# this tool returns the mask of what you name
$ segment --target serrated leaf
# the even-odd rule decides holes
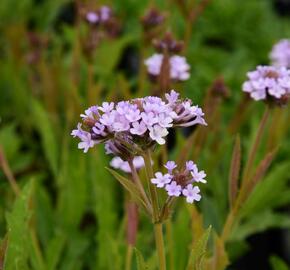
[[[136,257],[137,266],[137,270],[147,270],[149,269],[145,262],[144,258],[141,252],[136,248],[134,248],[134,250]]]
[[[141,193],[135,184],[131,181],[127,179],[114,170],[107,167],[105,168],[115,177],[130,194],[131,195],[133,200],[140,204],[143,208],[147,210],[147,207],[145,202],[142,197]]]
[[[232,207],[237,194],[238,188],[238,183],[240,171],[241,157],[241,147],[240,138],[238,135],[236,138],[232,156],[230,169],[229,178],[229,198],[230,206]]]
[[[206,249],[211,230],[211,226],[209,226],[209,227],[199,239],[194,243],[189,259],[187,270],[202,270],[205,268],[204,261],[204,257],[206,253]]]
[[[30,216],[29,205],[29,201],[31,196],[32,190],[32,182],[29,182],[23,189],[20,195],[16,200],[12,212],[7,214],[8,244],[5,258],[4,263],[4,270],[16,270],[14,269],[22,270],[29,270],[27,259],[28,261],[29,251],[27,248],[27,243],[29,234],[29,230],[28,225]]]

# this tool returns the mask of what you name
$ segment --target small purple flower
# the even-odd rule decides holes
[[[108,126],[112,126],[115,122],[115,115],[111,113],[105,113],[105,115],[104,113],[100,119],[100,121],[103,125]]]
[[[173,125],[173,119],[169,116],[167,115],[169,114],[161,113],[158,117],[158,123],[161,127],[166,128],[172,127]]]
[[[139,121],[141,122],[136,122],[132,123],[132,127],[133,126],[130,130],[131,133],[135,135],[140,135],[140,136],[144,134],[147,130],[147,128],[143,121]]]
[[[169,174],[164,174],[164,176],[161,172],[157,172],[156,174],[155,172],[155,178],[152,178],[151,181],[154,185],[155,184],[158,188],[162,188],[167,184],[171,182],[172,176]]]
[[[192,180],[195,182],[199,182],[204,183],[208,182],[204,179],[206,176],[206,175],[204,171],[198,171],[198,169],[196,165],[194,165],[192,171],[191,169],[191,174],[193,178]]]
[[[142,112],[141,115],[143,122],[148,126],[146,127],[150,127],[152,126],[158,122],[158,118],[156,117],[155,116],[153,112],[147,112],[149,113]]]
[[[178,100],[179,96],[179,95],[176,91],[172,90],[171,89],[170,93],[166,93],[165,96],[167,100],[169,103],[169,104],[173,104]]]
[[[89,12],[86,14],[86,18],[89,23],[96,24],[98,21],[99,23],[99,15],[98,17],[97,13],[93,12]]]
[[[186,162],[186,170],[189,171],[193,171],[196,166],[192,160],[190,160]]]
[[[139,120],[141,118],[140,111],[139,109],[134,109],[136,110],[129,110],[127,114],[125,114],[125,117],[131,122],[135,122]]]
[[[104,22],[110,19],[112,11],[111,10],[108,6],[102,6],[100,9],[100,18],[102,21],[103,22]]]
[[[183,189],[182,194],[186,197],[186,201],[189,203],[193,203],[195,201],[200,201],[201,197],[200,193],[199,195],[200,190],[199,187],[195,186],[194,187],[190,184],[188,184],[186,188]]]
[[[155,141],[159,144],[161,145],[165,144],[165,140],[164,137],[168,135],[168,133],[167,129],[159,126],[160,125],[156,125],[152,127],[149,127],[150,132],[149,135],[151,139]]]
[[[89,148],[92,148],[95,144],[96,143],[92,140],[91,135],[90,133],[86,132],[84,132],[81,136],[81,142],[78,143],[78,148],[80,149],[84,149],[84,153],[87,153]]]
[[[169,184],[167,184],[165,188],[169,196],[173,196],[176,197],[180,196],[182,189],[183,188],[174,181],[173,181]]]
[[[169,173],[173,173],[172,172],[177,166],[175,162],[173,161],[168,161],[164,166],[168,171]]]
[[[101,107],[98,108],[102,111],[102,112],[107,113],[112,111],[114,107],[114,103],[112,102],[108,103],[110,102],[103,102]]]

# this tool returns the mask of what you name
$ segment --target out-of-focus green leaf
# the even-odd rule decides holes
[[[193,246],[189,259],[187,267],[187,270],[200,270],[204,269],[205,265],[204,264],[204,258],[206,253],[206,249],[211,230],[211,226],[210,226],[199,239],[196,240]]]
[[[63,251],[65,244],[65,238],[64,234],[58,233],[57,233],[55,237],[48,243],[46,251],[46,269],[49,270],[53,270],[57,269],[57,266],[61,258],[61,255]]]
[[[285,192],[289,195],[288,188],[290,164],[289,162],[284,162],[284,163],[277,165],[273,169],[267,177],[262,181],[258,183],[248,199],[243,205],[240,214],[242,216],[247,216],[253,213],[255,214],[260,211],[264,209],[269,209],[273,207],[278,206],[281,198]],[[288,199],[290,202],[290,197]]]
[[[259,213],[258,212],[250,218],[240,225],[235,228],[230,237],[230,240],[235,241],[240,241],[245,239],[249,236],[256,233],[260,233],[268,229],[277,228],[290,228],[290,219],[289,215],[282,214],[273,212],[274,211],[267,211],[266,209],[266,211]]]
[[[134,37],[129,35],[114,41],[112,40],[105,42],[100,46],[96,52],[95,59],[96,59],[95,64],[95,68],[97,73],[104,75],[108,75],[112,72],[119,60],[121,56],[122,50],[130,43],[136,38]]]
[[[289,266],[287,266],[286,262],[285,262],[280,258],[277,256],[274,255],[270,257],[270,261],[272,268],[272,270],[288,270],[290,269]]]
[[[138,270],[147,270],[149,269],[145,262],[144,258],[141,252],[136,248],[134,248],[135,253],[136,257],[137,267]]]
[[[51,120],[48,114],[44,109],[40,102],[35,99],[31,100],[32,107],[33,121],[37,129],[41,136],[42,144],[45,155],[50,165],[51,169],[55,176],[56,174],[57,176],[58,162],[58,144],[54,131],[55,129],[52,127]]]
[[[4,270],[29,270],[28,261],[29,251],[27,248],[27,241],[29,241],[29,231],[28,224],[30,216],[29,206],[29,202],[31,195],[33,186],[31,181],[23,188],[19,198],[17,198],[13,208],[12,212],[7,214],[8,240],[8,245],[4,262]]]

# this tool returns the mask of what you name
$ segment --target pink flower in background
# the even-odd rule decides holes
[[[270,54],[270,58],[273,66],[282,67],[290,68],[290,40],[286,39],[282,39],[274,45]]]
[[[242,87],[243,91],[248,93],[255,100],[265,100],[269,98],[276,99],[276,100],[282,98],[282,96],[290,94],[290,71],[284,67],[262,66],[258,66],[256,70],[247,73],[248,80],[244,83]]]
[[[182,56],[176,55],[172,55],[169,60],[170,66],[170,77],[172,80],[179,81],[184,81],[189,79],[190,77],[190,72],[189,74],[190,67],[186,60],[186,58]],[[163,55],[161,54],[154,54],[154,55],[145,60],[145,65],[147,66],[147,70],[150,75],[155,76],[159,76],[161,69],[163,59]]]

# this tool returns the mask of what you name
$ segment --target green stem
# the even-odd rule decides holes
[[[127,248],[126,259],[125,266],[125,270],[131,270],[132,263],[132,259],[133,247],[131,244],[128,244]]]
[[[166,237],[168,245],[168,249],[169,263],[169,268],[170,270],[174,270],[174,245],[172,235],[172,223],[170,217],[166,222],[165,224],[166,228]]]
[[[166,262],[164,246],[163,236],[162,223],[155,223],[154,225],[155,239],[157,250],[158,257],[159,261],[159,270],[166,270]]]
[[[158,222],[159,218],[159,209],[157,192],[156,187],[151,183],[151,179],[154,177],[153,172],[153,170],[151,162],[152,162],[151,155],[151,150],[149,149],[145,151],[144,159],[147,177],[147,183],[149,188],[150,194],[153,210],[153,223],[154,223]]]

